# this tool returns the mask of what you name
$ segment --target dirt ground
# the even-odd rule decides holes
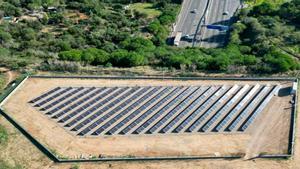
[[[6,68],[2,67],[0,67],[0,73],[4,73],[6,77],[6,83],[4,87],[4,88],[9,84],[15,79],[19,76],[19,73],[15,71],[12,71]]]
[[[275,152],[279,150],[284,151],[287,141],[281,138],[286,138],[287,132],[281,128],[287,128],[289,120],[284,113],[272,114],[274,109],[267,108],[262,118],[268,118],[272,117],[271,125],[267,125],[263,120],[258,120],[257,123],[264,130],[258,130],[261,132],[255,132],[252,128],[248,134],[228,135],[215,135],[197,136],[189,135],[182,137],[175,136],[172,140],[176,140],[171,147],[178,146],[173,149],[167,149],[170,139],[166,140],[164,144],[157,146],[157,141],[164,142],[164,138],[149,137],[133,137],[135,138],[125,137],[118,138],[110,137],[104,138],[100,141],[95,139],[87,140],[83,138],[78,141],[71,141],[70,139],[74,140],[74,136],[65,133],[66,131],[33,109],[30,111],[30,106],[26,105],[20,109],[16,109],[16,104],[20,105],[20,99],[14,102],[15,99],[9,99],[4,108],[9,108],[9,113],[12,113],[20,124],[24,126],[31,126],[30,132],[34,135],[39,137],[48,146],[55,149],[64,150],[56,153],[69,154],[71,158],[74,156],[72,148],[76,147],[80,144],[89,149],[95,149],[95,146],[87,146],[91,143],[102,144],[101,152],[105,152],[109,155],[109,151],[116,153],[115,155],[121,155],[127,151],[131,151],[140,155],[145,155],[149,154],[154,155],[159,151],[152,150],[170,150],[165,155],[173,155],[181,153],[184,149],[186,154],[204,152],[202,155],[212,154],[213,152],[230,153],[240,153],[246,150],[250,155],[254,154],[258,151]],[[119,162],[107,163],[81,164],[79,168],[177,168],[247,168],[298,168],[300,165],[299,155],[300,147],[296,143],[296,151],[295,158],[288,160],[265,160],[261,159],[253,160],[200,160],[141,162]],[[0,153],[0,157],[7,159],[12,163],[15,161],[20,162],[27,168],[68,168],[75,164],[62,165],[54,164],[50,161],[32,145],[17,131],[7,122],[1,116],[0,123],[8,128],[12,136],[7,147]],[[29,79],[19,91],[15,93],[14,98],[21,95],[23,100],[31,99],[43,92],[46,88],[50,88],[59,84],[61,86],[66,85],[95,86],[108,85],[98,80],[89,80],[87,83],[82,80],[71,81],[61,80],[47,80],[43,79],[42,82],[38,79]],[[139,143],[142,147],[149,146],[145,154],[137,149],[130,150],[130,148],[120,151],[115,151],[121,147],[113,148],[117,145],[111,143],[117,140],[119,144],[121,139],[122,147],[126,147],[130,141],[135,144],[139,138],[139,142],[153,140],[152,146],[147,144]],[[140,83],[136,81],[114,81],[114,84],[111,81],[107,84],[131,85]],[[288,104],[282,103],[278,98],[271,103],[287,108]],[[151,85],[165,85],[172,83],[168,81],[152,82],[151,80]],[[189,84],[199,84],[199,81],[179,81],[180,85]],[[204,149],[202,144],[197,144],[197,142],[214,143]],[[237,83],[245,83],[243,82],[233,82],[215,81],[216,84]],[[36,95],[26,96],[27,92],[32,92],[32,86],[35,90]],[[60,132],[66,134],[54,137],[55,132]],[[201,81],[201,84],[211,84],[211,81]],[[26,122],[30,116],[37,118]],[[189,146],[179,146],[187,143]],[[211,146],[217,143],[221,146]],[[29,110],[30,114],[23,114]],[[156,148],[149,151],[149,147]],[[266,137],[260,137],[266,133]],[[273,82],[277,84],[283,82]],[[39,86],[43,83],[44,87]],[[296,138],[299,139],[299,133]],[[270,83],[268,82],[259,82],[262,83]],[[250,82],[244,82],[249,84]],[[68,142],[69,146],[66,146]]]

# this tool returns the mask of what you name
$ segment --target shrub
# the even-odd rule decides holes
[[[5,128],[1,125],[0,126],[0,144],[3,144],[7,142],[8,138],[8,134]]]
[[[72,50],[60,52],[58,56],[60,57],[58,58],[62,60],[75,61],[81,61],[81,59],[82,51],[80,50],[76,50],[74,49]]]

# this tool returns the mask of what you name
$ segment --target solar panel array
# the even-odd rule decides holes
[[[196,86],[149,86],[115,87],[56,87],[27,102],[71,132],[77,135],[82,136],[119,135],[138,134],[158,134],[196,132],[242,132],[248,129],[258,117],[271,100],[273,96],[277,94],[280,88],[280,85],[232,85]]]

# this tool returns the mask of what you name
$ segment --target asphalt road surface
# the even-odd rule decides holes
[[[240,0],[210,0],[210,2],[205,18],[205,22],[201,27],[200,32],[201,36],[200,37],[200,42],[195,46],[199,46],[207,48],[221,47],[225,45],[228,39],[228,31],[221,31],[217,30],[207,29],[205,25],[223,25],[230,26],[233,22],[233,16],[236,10],[239,8],[240,4]],[[228,12],[228,14],[224,16],[224,12]]]
[[[178,20],[174,33],[175,36],[176,32],[182,31],[182,37],[184,37],[189,34],[189,38],[182,38],[179,46],[191,46],[192,44],[192,40],[198,25],[199,21],[203,15],[204,14],[206,3],[207,5],[208,0],[184,0],[181,12],[179,15]]]
[[[177,23],[174,30],[173,35],[177,32],[182,31],[182,38],[179,46],[190,46],[194,45],[200,47],[210,48],[223,46],[227,42],[228,38],[228,32],[224,31],[215,30],[207,29],[206,25],[210,24],[217,25],[225,25],[230,26],[233,21],[232,17],[240,5],[240,0],[184,0],[180,14],[179,14]],[[189,39],[184,37],[189,34]],[[228,12],[228,14],[224,16],[224,12]],[[195,34],[196,34],[195,39],[193,39]],[[197,12],[191,12],[195,10]]]

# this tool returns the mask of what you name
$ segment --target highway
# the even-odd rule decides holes
[[[178,31],[182,31],[182,38],[179,44],[180,47],[190,46],[194,46],[207,48],[222,47],[227,42],[228,36],[228,32],[224,31],[214,30],[206,28],[206,25],[212,24],[217,25],[226,25],[230,26],[233,22],[232,17],[240,5],[240,0],[184,0],[181,11],[178,18],[173,34],[174,37]],[[185,38],[186,34],[190,36],[189,38]],[[224,16],[224,12],[228,12],[228,14]],[[195,13],[191,11],[196,11]]]
[[[181,31],[182,33],[182,37],[184,37],[189,34],[190,38],[182,38],[182,39],[179,46],[191,46],[192,44],[192,40],[198,25],[199,21],[203,15],[205,10],[205,6],[207,5],[208,0],[184,0],[183,4],[182,5],[181,13],[179,14],[178,21],[175,28],[174,35],[178,32]]]
[[[221,47],[225,45],[228,39],[228,31],[221,31],[217,30],[207,29],[205,25],[223,25],[230,26],[233,22],[233,16],[236,10],[239,8],[240,4],[240,0],[210,0],[210,2],[205,18],[205,22],[202,26],[200,32],[200,42],[195,45],[198,46],[202,47],[209,48]],[[227,16],[226,14],[225,16],[224,12],[228,12]]]

